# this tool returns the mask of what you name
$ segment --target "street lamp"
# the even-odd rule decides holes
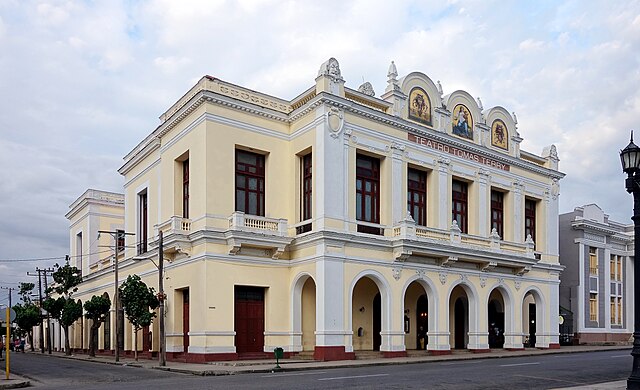
[[[633,281],[635,293],[634,300],[634,339],[633,348],[631,352],[633,359],[632,371],[627,381],[627,389],[640,389],[640,301],[638,291],[640,288],[640,265],[638,262],[640,258],[640,152],[640,148],[633,143],[633,132],[631,132],[631,141],[624,149],[620,151],[620,156],[623,170],[628,176],[625,183],[627,192],[633,194],[634,202],[634,211],[632,219],[634,222],[634,270]]]

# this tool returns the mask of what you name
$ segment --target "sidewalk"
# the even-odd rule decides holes
[[[5,362],[4,352],[3,356],[0,360],[0,366],[2,366],[2,372],[0,378],[0,390],[9,389],[22,388],[30,386],[30,381],[27,379],[10,373],[9,380],[6,379]]]
[[[491,352],[476,354],[468,352],[454,352],[450,355],[431,356],[424,353],[406,357],[390,358],[379,357],[364,359],[325,362],[309,360],[287,359],[280,359],[279,363],[282,371],[291,371],[385,365],[414,364],[418,363],[483,359],[491,359],[554,354],[581,353],[596,351],[623,350],[630,350],[631,346],[564,346],[559,349],[548,349],[544,350],[532,349],[517,351],[491,350]],[[132,357],[121,357],[117,364],[113,356],[101,356],[91,357],[83,354],[67,356],[62,352],[53,352],[51,356],[61,358],[98,362],[100,363],[162,370],[180,373],[204,376],[231,375],[246,373],[266,373],[275,371],[276,359],[223,361],[200,364],[168,361],[165,367],[159,366],[157,360],[140,359],[137,363]],[[627,380],[582,387],[573,387],[569,389],[625,389]]]

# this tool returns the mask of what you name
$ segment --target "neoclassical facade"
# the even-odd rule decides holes
[[[633,332],[633,290],[633,258],[634,232],[632,223],[624,224],[610,220],[601,208],[594,204],[577,207],[571,212],[560,215],[560,262],[565,268],[560,286],[560,305],[572,312],[571,324],[575,342],[580,343],[629,343]]]
[[[266,356],[279,346],[288,354],[308,354],[320,360],[351,359],[360,351],[377,351],[388,357],[417,353],[445,354],[456,348],[484,352],[491,348],[558,347],[559,265],[558,220],[559,171],[556,147],[546,147],[539,156],[521,149],[516,117],[500,106],[485,109],[480,101],[461,89],[444,95],[442,84],[417,71],[400,78],[392,62],[385,92],[378,98],[369,82],[356,89],[346,87],[338,62],[333,58],[322,64],[313,85],[291,100],[280,99],[206,75],[160,117],[161,123],[128,154],[119,172],[125,177],[122,219],[108,228],[127,232],[125,241],[117,244],[110,235],[96,235],[91,223],[83,225],[80,214],[71,214],[71,256],[83,270],[84,282],[75,297],[84,301],[97,294],[114,295],[113,255],[86,256],[91,245],[124,247],[119,262],[120,281],[135,273],[156,289],[158,272],[151,260],[158,259],[158,233],[164,236],[167,343],[168,358],[202,361]],[[115,315],[99,332],[99,349],[113,350]],[[158,351],[158,332],[156,323],[142,337],[138,350]],[[88,324],[77,324],[73,333],[73,348],[86,348]],[[121,343],[126,351],[133,350],[131,327],[122,319],[125,331]],[[85,242],[78,253],[78,233]]]

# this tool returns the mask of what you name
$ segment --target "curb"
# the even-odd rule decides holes
[[[288,372],[318,369],[357,368],[375,366],[415,364],[486,359],[495,359],[565,354],[572,354],[604,351],[629,350],[630,346],[616,346],[603,349],[565,350],[560,349],[546,350],[536,350],[521,352],[517,354],[504,354],[494,355],[490,354],[468,355],[448,355],[435,357],[431,356],[417,357],[411,360],[399,359],[366,359],[356,363],[352,360],[339,362],[348,362],[342,364],[338,363],[309,361],[304,366],[294,367],[287,367],[287,365],[305,363],[304,361],[287,363],[281,362],[281,368],[277,372]],[[275,373],[275,366],[269,363],[257,364],[265,367],[256,367],[256,365],[236,366],[234,370],[224,369],[225,365],[215,365],[220,369],[213,369],[197,370],[181,367],[157,366],[147,366],[138,362],[119,362],[85,358],[84,355],[57,355],[48,355],[53,357],[129,367],[150,369],[197,376],[218,376],[237,375],[251,373]],[[3,389],[0,384],[0,390]]]

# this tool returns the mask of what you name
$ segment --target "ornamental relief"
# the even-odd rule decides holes
[[[344,112],[336,107],[331,107],[329,111],[327,112],[326,123],[331,137],[338,138],[344,126]]]

